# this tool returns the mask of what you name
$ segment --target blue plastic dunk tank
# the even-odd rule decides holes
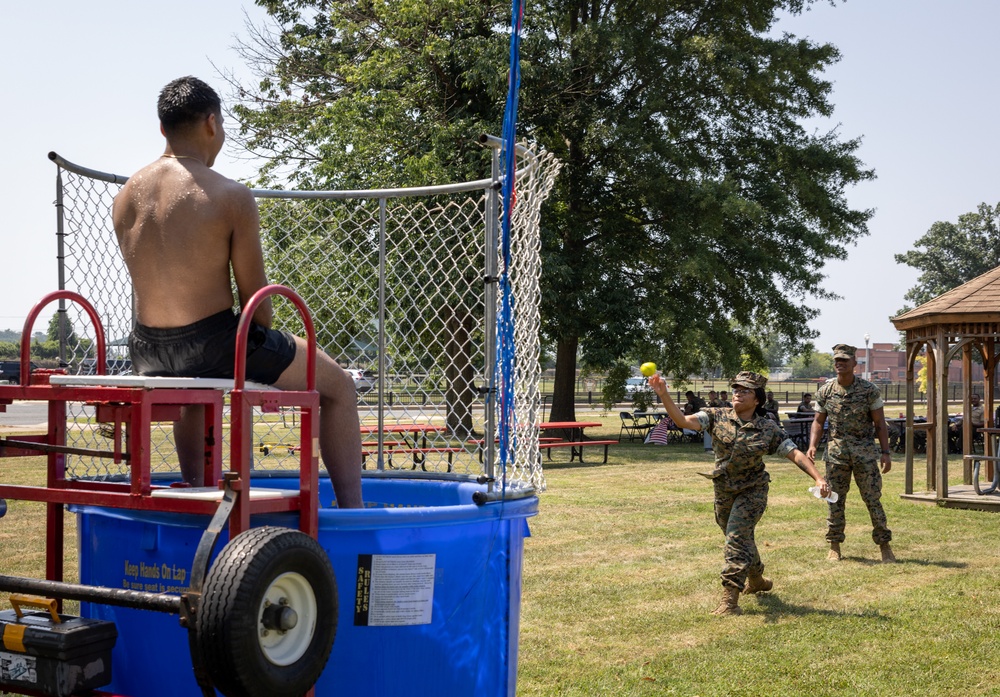
[[[337,632],[331,656],[316,686],[316,695],[386,696],[515,695],[524,537],[529,535],[527,519],[538,512],[536,495],[476,505],[472,494],[485,488],[468,481],[366,478],[362,486],[367,510],[341,510],[328,508],[332,494],[328,480],[321,480],[319,540],[332,561],[338,586],[339,612]],[[202,516],[148,513],[88,506],[72,506],[78,517],[81,583],[180,594],[187,586],[195,550],[208,519]],[[187,635],[175,615],[84,603],[82,615],[116,622],[119,638],[113,652],[113,682],[103,689],[137,697],[174,697],[201,694],[192,672]],[[254,524],[296,526],[290,514],[255,517]],[[254,480],[254,486],[297,488],[297,478]]]

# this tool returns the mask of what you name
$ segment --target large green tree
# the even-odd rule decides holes
[[[1000,265],[1000,204],[993,206],[982,202],[975,211],[960,215],[956,223],[940,221],[934,223],[922,237],[915,241],[914,248],[903,254],[894,255],[896,262],[910,266],[920,271],[917,284],[908,290],[904,298],[909,304],[900,311],[922,304]]]
[[[609,0],[525,3],[520,131],[556,153],[565,165],[543,216],[542,331],[557,350],[553,419],[574,418],[575,369],[580,354],[588,365],[607,366],[623,355],[643,355],[681,376],[721,364],[726,371],[763,365],[765,338],[777,335],[804,349],[812,335],[807,325],[817,312],[804,303],[811,297],[831,297],[822,287],[824,262],[846,257],[846,247],[866,232],[870,211],[851,210],[844,198],[845,188],[872,176],[855,155],[859,143],[832,132],[808,132],[802,121],[833,112],[822,71],[839,58],[836,48],[779,33],[778,15],[804,11],[810,0]],[[247,147],[271,159],[263,177],[287,176],[297,185],[317,188],[438,183],[482,176],[488,160],[475,144],[477,134],[500,130],[507,73],[508,4],[489,0],[260,1],[276,22],[270,30],[256,28],[243,49],[261,71],[260,89],[238,86],[236,112]]]
[[[797,379],[803,379],[823,377],[831,377],[835,375],[832,354],[828,353],[821,353],[812,351],[793,357],[791,364],[793,377]]]

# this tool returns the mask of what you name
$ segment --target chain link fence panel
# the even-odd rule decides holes
[[[445,187],[357,192],[317,192],[254,190],[259,203],[263,249],[270,282],[292,287],[306,302],[314,319],[319,347],[356,375],[365,469],[449,472],[470,476],[491,475],[496,433],[488,387],[492,382],[496,283],[488,257],[497,253],[497,167],[490,179]],[[57,228],[60,288],[77,291],[94,305],[106,330],[108,374],[129,373],[127,339],[134,321],[130,278],[116,243],[110,208],[126,178],[73,165],[52,153],[57,166]],[[560,165],[549,152],[521,146],[518,159],[517,203],[512,218],[511,288],[516,308],[515,454],[505,473],[506,481],[545,489],[537,438],[540,409],[539,279],[541,270],[539,225],[541,205],[550,192]],[[255,470],[280,470],[297,468],[298,416],[296,412],[254,413]],[[93,334],[86,314],[72,303],[60,303],[61,360],[69,373],[94,373]],[[83,448],[107,448],[110,430],[95,421],[93,408],[79,403],[69,410],[67,444]],[[158,424],[153,439],[152,471],[179,472],[170,424]],[[73,477],[121,477],[126,468],[103,459],[68,455],[66,472]],[[302,335],[301,321],[290,302],[276,300],[274,326]],[[408,423],[430,427],[418,432],[394,431]],[[228,453],[228,427],[224,429],[224,453]]]

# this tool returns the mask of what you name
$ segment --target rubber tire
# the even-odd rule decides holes
[[[224,547],[207,574],[196,624],[195,648],[218,690],[228,697],[264,697],[304,695],[316,682],[326,665],[336,633],[338,610],[337,588],[333,569],[323,548],[309,536],[295,529],[264,526],[243,532]],[[312,639],[300,658],[287,666],[274,665],[267,657],[259,644],[261,626],[258,622],[258,610],[269,587],[281,575],[290,572],[305,577],[315,596],[317,615]],[[299,623],[308,622],[310,618],[299,616]]]

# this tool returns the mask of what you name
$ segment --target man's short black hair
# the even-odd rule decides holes
[[[157,104],[158,116],[165,132],[171,134],[201,120],[211,114],[221,114],[221,101],[216,92],[207,84],[198,78],[187,76],[170,81],[161,91]]]

